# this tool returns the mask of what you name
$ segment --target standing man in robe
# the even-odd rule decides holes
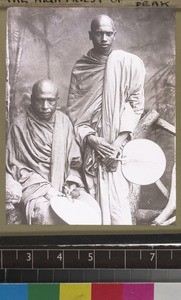
[[[75,64],[72,72],[67,111],[70,118],[74,126],[76,138],[82,150],[83,158],[83,166],[87,187],[91,195],[97,200],[101,207],[102,215],[102,224],[131,225],[132,221],[129,199],[129,184],[122,174],[120,158],[124,146],[131,137],[144,109],[144,84],[145,70],[144,65],[141,59],[135,55],[121,50],[112,50],[113,43],[115,39],[116,33],[114,22],[111,18],[105,15],[99,15],[92,20],[89,37],[93,44],[93,48],[79,60]]]
[[[31,103],[27,111],[18,116],[11,125],[9,132],[7,143],[7,151],[6,160],[7,172],[17,181],[22,185],[22,196],[21,201],[24,207],[26,216],[27,224],[39,224],[43,225],[60,224],[65,224],[52,210],[50,204],[51,198],[55,196],[61,196],[63,185],[66,184],[70,191],[77,187],[84,187],[79,173],[79,169],[82,162],[79,147],[75,141],[71,122],[66,115],[57,109],[58,94],[58,90],[52,81],[46,79],[38,81],[33,85],[31,99]]]

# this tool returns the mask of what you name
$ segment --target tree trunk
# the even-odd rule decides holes
[[[157,111],[153,109],[149,111],[148,111],[144,117],[142,118],[137,126],[133,135],[133,139],[144,138],[145,138],[150,134],[152,130],[152,126],[154,122],[158,119],[159,115]],[[141,186],[133,183],[131,183],[130,186],[129,199],[131,208],[132,218],[133,225],[136,225],[138,217],[138,212],[140,196],[140,192]]]

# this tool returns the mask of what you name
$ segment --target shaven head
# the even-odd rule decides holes
[[[112,50],[112,46],[115,39],[116,32],[113,20],[108,16],[106,15],[98,15],[92,20],[91,25],[91,31],[89,31],[89,37],[93,44],[95,53],[105,55],[109,55]]]
[[[57,87],[51,80],[47,79],[42,79],[44,80],[40,80],[33,85],[31,99],[31,106],[36,116],[37,116],[41,119],[46,120],[50,120],[56,110],[58,97],[58,89]]]
[[[57,86],[50,80],[48,79],[43,79],[38,81],[33,85],[32,92],[32,97],[36,97],[43,93],[53,93],[57,98],[58,94],[58,90]]]
[[[110,28],[111,26],[114,32],[115,30],[115,26],[113,21],[109,16],[105,15],[99,15],[97,16],[92,20],[91,25],[91,31],[95,31],[100,25],[101,24],[105,24],[110,26]]]

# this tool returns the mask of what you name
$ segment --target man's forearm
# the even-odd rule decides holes
[[[125,142],[128,142],[126,141],[130,140],[130,132],[122,132],[122,134],[121,132],[113,143],[113,145],[120,147],[124,146]]]
[[[79,147],[84,147],[84,144],[86,140],[86,137],[90,135],[95,135],[96,133],[94,129],[89,126],[85,124],[81,124],[83,125],[75,125],[74,128],[76,139],[78,143],[81,146]]]
[[[83,181],[82,181],[80,173],[76,170],[72,169],[71,168],[68,176],[65,181],[65,183],[69,182],[73,182],[74,183],[78,186],[80,187],[84,187]]]
[[[92,149],[94,149],[101,157],[105,158],[105,156],[109,156],[113,154],[114,152],[114,147],[107,142],[103,137],[99,137],[95,135],[89,135],[87,138],[87,140]]]

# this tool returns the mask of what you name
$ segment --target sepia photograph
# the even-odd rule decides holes
[[[176,226],[176,146],[175,59],[175,9],[99,7],[45,7],[13,7],[8,8],[6,30],[6,202],[6,224],[17,225],[128,225],[145,226]]]

